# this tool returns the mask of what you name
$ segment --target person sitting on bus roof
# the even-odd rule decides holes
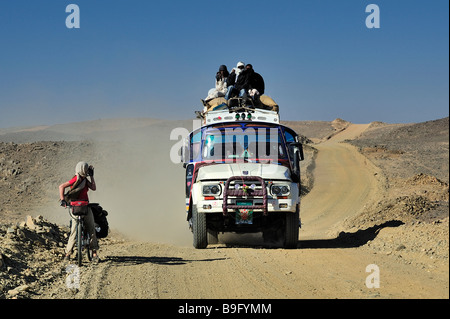
[[[251,97],[252,97],[254,101],[259,101],[260,96],[264,94],[265,88],[265,84],[262,76],[254,71],[253,67],[251,64],[247,64],[246,67],[248,86],[248,92],[250,96]]]
[[[215,84],[215,88],[210,89],[208,92],[208,96],[205,98],[204,103],[207,102],[212,99],[219,97],[224,97],[227,92],[227,83],[229,75],[226,65],[220,65],[219,70],[216,74]]]
[[[240,97],[246,97],[246,90],[244,86],[246,82],[245,69],[245,64],[242,62],[238,62],[236,68],[233,68],[228,78],[227,86],[227,92],[225,95],[225,99],[228,100],[232,97],[236,95]]]

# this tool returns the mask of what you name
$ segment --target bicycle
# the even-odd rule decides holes
[[[71,201],[67,207],[69,208],[69,213],[72,219],[76,221],[76,234],[77,256],[77,263],[79,267],[82,265],[82,256],[83,250],[85,250],[89,261],[92,261],[93,256],[93,252],[90,247],[90,240],[91,242],[90,234],[86,230],[84,222],[84,216],[86,216],[88,212],[89,202],[87,201]]]

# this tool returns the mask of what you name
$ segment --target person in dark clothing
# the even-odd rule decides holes
[[[240,73],[245,69],[245,64],[242,62],[238,62],[236,67],[231,70],[229,75],[228,78],[227,83],[228,87],[232,86],[236,83],[236,79],[238,78]]]
[[[250,84],[249,80],[250,80],[249,74],[249,70],[248,69],[244,69],[240,74],[236,81],[234,86],[237,91],[245,90],[245,92],[246,94],[249,88],[250,88]]]
[[[221,80],[225,80],[226,81],[229,75],[229,73],[227,69],[226,65],[222,65],[219,67],[219,71],[216,74],[216,79],[217,81]]]
[[[254,71],[253,67],[251,64],[247,64],[245,72],[246,72],[247,89],[248,93],[254,100],[255,101],[259,101],[259,97],[264,94],[265,88],[265,84],[262,76]]]
[[[228,100],[233,96],[238,94],[240,98],[246,96],[245,84],[246,80],[244,72],[245,70],[245,65],[243,62],[239,62],[236,67],[237,68],[233,68],[228,77],[227,84],[227,92],[225,95],[225,99]]]

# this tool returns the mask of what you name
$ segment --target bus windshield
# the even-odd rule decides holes
[[[240,126],[238,127],[212,127],[208,128],[203,132],[202,145],[202,160],[208,160],[224,162],[225,161],[272,162],[278,162],[281,160],[288,160],[287,151],[278,127],[262,126],[261,127],[255,126],[250,127]]]

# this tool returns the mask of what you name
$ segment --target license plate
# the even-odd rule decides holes
[[[236,224],[246,224],[250,225],[253,224],[253,210],[249,209],[238,209],[236,212]],[[238,201],[237,200],[236,205],[241,206],[249,206],[253,205],[252,201]]]

